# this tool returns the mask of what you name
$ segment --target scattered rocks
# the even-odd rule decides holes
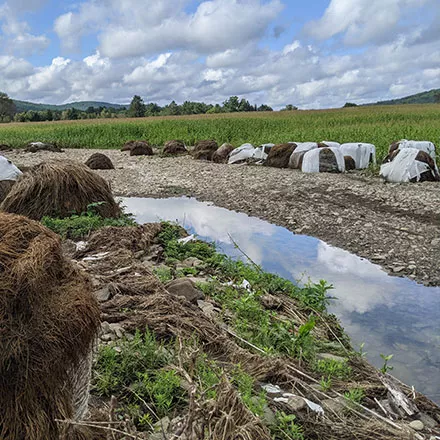
[[[109,287],[110,286],[107,286],[103,288],[94,292],[94,294],[98,302],[104,302],[109,300],[110,298],[111,300],[111,293]]]
[[[193,282],[185,278],[181,278],[171,281],[164,286],[170,294],[177,296],[182,296],[187,300],[192,303],[197,304],[197,300],[203,300],[204,298],[203,293],[196,289]]]

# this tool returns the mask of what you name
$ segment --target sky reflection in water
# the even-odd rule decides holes
[[[380,267],[341,249],[336,248],[312,237],[296,235],[285,229],[259,219],[187,198],[154,199],[124,198],[123,203],[140,223],[163,220],[177,221],[192,233],[196,233],[202,239],[216,242],[221,251],[229,255],[241,257],[241,253],[235,249],[230,240],[229,234],[247,254],[267,271],[275,273],[292,280],[313,281],[324,279],[333,284],[335,288],[332,293],[338,299],[332,302],[329,310],[340,318],[355,347],[364,342],[368,360],[379,367],[383,364],[379,354],[395,354],[392,362],[394,375],[440,403],[440,321],[438,317],[440,309],[440,288],[428,288],[407,279],[388,276]]]

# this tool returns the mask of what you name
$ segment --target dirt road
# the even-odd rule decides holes
[[[407,276],[427,285],[440,285],[440,185],[436,183],[410,184],[385,184],[378,178],[367,178],[355,173],[342,175],[320,174],[304,174],[298,171],[257,166],[223,165],[197,161],[188,156],[179,158],[143,157],[130,157],[125,153],[113,150],[103,152],[110,156],[117,170],[99,171],[101,175],[109,180],[116,195],[152,197],[191,196],[204,201],[210,201],[219,206],[246,213],[285,227],[296,233],[314,236],[334,245],[352,252],[382,266],[393,275]],[[95,150],[66,150],[65,153],[26,153],[19,151],[2,153],[19,165],[32,165],[51,157],[76,159],[84,162]]]

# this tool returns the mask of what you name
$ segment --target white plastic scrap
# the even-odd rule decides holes
[[[283,394],[283,390],[277,385],[267,384],[265,384],[261,386],[263,390],[270,394]]]
[[[306,142],[304,143],[296,143],[297,146],[291,155],[289,159],[289,168],[294,168],[294,163],[298,161],[295,160],[300,156],[309,151],[314,149],[318,149],[318,144],[316,143],[310,142]]]
[[[2,156],[0,156],[0,181],[7,180],[12,180],[14,181],[18,179],[18,178],[22,173],[11,161],[6,158]]]
[[[401,150],[405,149],[410,148],[416,149],[420,151],[423,151],[430,155],[434,161],[435,163],[436,161],[436,155],[435,146],[432,142],[426,141],[403,140],[402,139],[399,143],[398,149]]]
[[[182,244],[186,244],[192,241],[195,241],[196,239],[194,235],[195,234],[192,234],[188,236],[180,239],[177,241]]]
[[[233,164],[239,162],[244,161],[247,159],[252,158],[255,150],[254,146],[252,144],[246,143],[237,148],[232,151],[231,152],[229,156],[228,164]]]
[[[324,150],[320,148],[321,149],[313,149],[306,152],[303,158],[302,167],[302,171],[306,173],[320,173],[320,153]],[[345,172],[345,163],[343,155],[339,148],[328,148],[332,151],[336,158],[338,169],[341,172]]]
[[[85,241],[80,241],[76,243],[76,251],[82,251],[86,250],[88,243]]]
[[[98,261],[103,259],[110,254],[108,253],[110,252],[103,252],[87,257],[83,258],[83,261]]]
[[[340,143],[332,141],[323,141],[321,142],[325,144],[329,147],[335,148],[339,148],[341,145]]]
[[[356,165],[356,169],[363,169],[368,168],[370,161],[371,155],[374,164],[376,164],[376,149],[373,144],[363,143],[345,143],[340,146],[340,149],[344,157],[345,156],[351,156],[354,160]]]
[[[306,403],[309,408],[313,411],[319,414],[324,415],[324,409],[320,405],[313,402],[301,396],[297,396],[293,394],[289,393],[285,393],[284,392],[283,397],[279,397],[272,399],[275,401],[273,402],[284,403],[288,404],[289,398],[296,397],[301,397]]]
[[[415,148],[403,148],[400,152],[392,161],[382,165],[380,171],[380,175],[386,180],[393,183],[408,182],[415,177],[419,182],[421,174],[429,170],[428,164],[415,160],[420,150]]]

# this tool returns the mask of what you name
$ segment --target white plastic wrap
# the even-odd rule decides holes
[[[320,156],[321,152],[325,150],[323,147],[318,149],[313,149],[305,153],[302,164],[302,171],[306,173],[320,173]],[[343,154],[339,148],[328,148],[332,151],[336,158],[338,169],[341,172],[345,172],[345,163]]]
[[[262,146],[255,148],[253,152],[251,157],[258,160],[266,160],[268,156],[268,155],[265,151],[265,145],[262,145]]]
[[[356,165],[356,169],[363,169],[368,168],[370,161],[371,154],[372,156],[374,165],[376,162],[376,149],[373,144],[361,143],[348,143],[340,145],[340,149],[344,157],[345,156],[351,156],[354,160]]]
[[[408,148],[404,147],[392,161],[382,165],[380,171],[380,175],[387,181],[395,183],[408,182],[415,177],[419,182],[421,174],[429,170],[429,166],[425,163],[415,160],[420,150],[415,148]]]
[[[6,158],[2,156],[0,156],[0,181],[5,180],[17,180],[18,178],[22,173],[13,163]]]
[[[254,153],[255,149],[253,145],[252,144],[246,143],[237,148],[232,151],[231,152],[229,156],[228,164],[233,164],[239,162],[244,161],[252,157]]]
[[[430,155],[434,161],[435,163],[436,161],[436,155],[435,146],[432,142],[426,141],[403,140],[399,141],[399,145],[398,149],[401,150],[405,149],[410,148],[416,149],[420,151],[423,151]]]
[[[289,161],[289,168],[295,168],[293,169],[299,168],[299,163],[300,157],[306,153],[307,152],[314,149],[318,149],[318,143],[306,142],[304,143],[296,143],[297,146],[291,155]]]
[[[321,142],[325,144],[329,147],[335,148],[339,148],[341,145],[340,143],[332,141],[323,141]]]

